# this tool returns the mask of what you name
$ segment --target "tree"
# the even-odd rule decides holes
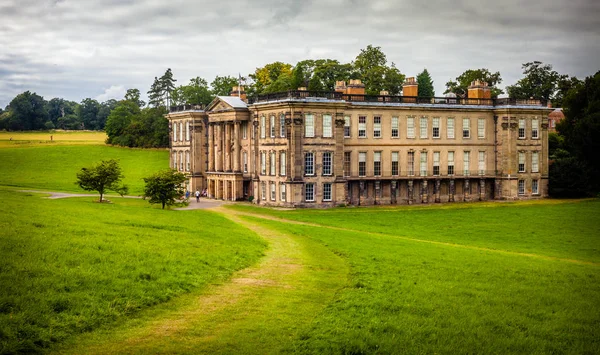
[[[250,74],[250,78],[254,81],[254,91],[258,94],[269,92],[269,86],[279,78],[281,74],[288,74],[291,78],[292,71],[292,67],[290,64],[284,63],[278,61],[276,62],[267,64],[263,67],[256,69],[254,74]]]
[[[490,88],[492,98],[497,98],[499,95],[505,93],[496,86],[502,82],[500,72],[492,73],[487,68],[480,68],[482,69],[467,70],[457,77],[455,81],[450,81],[446,83],[446,90],[443,94],[453,93],[459,97],[467,97],[469,87],[473,81],[479,80],[487,83]]]
[[[233,77],[229,76],[216,76],[214,80],[210,83],[212,95],[217,96],[229,96],[230,93],[234,86],[239,86],[239,80]]]
[[[553,107],[562,107],[564,99],[570,90],[578,87],[584,84],[582,81],[575,77],[570,77],[567,75],[561,75],[557,83],[557,90],[552,100]]]
[[[170,107],[170,98],[171,92],[175,89],[175,85],[174,82],[178,81],[173,78],[173,74],[170,68],[168,68],[163,76],[159,79],[161,91],[166,101],[166,107]]]
[[[159,203],[162,204],[162,209],[175,203],[177,198],[181,197],[184,193],[183,183],[187,180],[185,174],[169,169],[168,170],[160,171],[149,177],[143,179],[145,183],[144,198],[150,198],[148,203],[155,204]]]
[[[382,52],[380,47],[375,47],[368,45],[366,49],[361,49],[361,52],[352,64],[355,72],[351,74],[351,78],[360,78],[365,85],[366,94],[371,95],[378,95],[383,90],[387,91],[392,95],[398,95],[401,89],[404,79],[404,75],[396,68],[394,62],[389,66],[386,65],[387,61],[386,55]]]
[[[119,164],[116,160],[112,159],[110,160],[104,160],[94,166],[86,168],[82,168],[80,172],[77,173],[77,184],[83,189],[87,191],[97,191],[100,195],[99,203],[103,201],[103,196],[108,189],[117,192],[122,196],[128,192],[128,186],[119,184],[124,177],[121,171]]]
[[[600,70],[595,74],[585,79],[584,83],[570,91],[564,99],[564,110],[565,118],[557,124],[557,130],[564,138],[564,144],[566,149],[570,154],[581,166],[585,180],[583,184],[588,194],[593,195],[600,193],[600,157],[598,153],[600,149],[600,116]]]
[[[131,101],[127,100],[122,100],[115,109],[113,109],[107,119],[105,129],[108,137],[106,142],[109,144],[116,144],[124,146],[133,146],[133,142],[130,136],[125,135],[125,131],[130,124],[140,113],[139,107]]]
[[[63,98],[54,98],[47,102],[46,106],[48,114],[48,120],[53,123],[55,127],[59,127],[58,122],[59,118],[64,117],[70,115],[76,114],[79,105],[78,103],[62,99]]]
[[[118,105],[118,101],[114,99],[110,99],[100,104],[100,108],[96,117],[97,119],[97,129],[101,130],[105,129],[106,122],[108,118],[108,117],[114,108]]]
[[[308,89],[315,91],[333,91],[335,88],[335,81],[347,81],[351,78],[354,71],[351,64],[341,64],[339,61],[330,59],[320,59],[315,61],[314,62],[314,67],[312,70],[312,75],[308,80]],[[304,70],[308,70],[307,66]]]
[[[557,91],[558,83],[562,76],[552,69],[552,65],[548,64],[544,65],[541,61],[534,61],[522,65],[524,77],[515,84],[506,88],[508,93],[511,98],[523,99],[527,99],[531,98],[535,99],[548,100],[552,98]]]
[[[11,130],[37,130],[45,128],[45,124],[48,120],[48,115],[46,101],[40,96],[35,93],[31,93],[30,91],[27,91],[18,95],[9,103],[8,107],[9,115],[7,115],[7,122],[5,122],[6,129]]]
[[[128,89],[125,95],[124,99],[132,102],[138,106],[138,108],[141,108],[145,106],[145,102],[144,101],[140,99],[140,94],[141,96],[139,89],[138,89],[132,88],[134,89]]]
[[[162,99],[163,95],[163,92],[160,81],[156,76],[150,90],[147,92],[149,100],[148,106],[158,107],[164,104]]]
[[[78,120],[82,125],[84,129],[90,129],[95,130],[100,129],[97,118],[97,115],[100,109],[100,104],[95,99],[87,98],[82,100],[80,105],[78,106],[77,111]]]
[[[433,82],[429,73],[426,68],[422,72],[418,74],[416,78],[418,85],[418,97],[434,97],[435,93],[434,89]]]
[[[212,93],[209,89],[207,81],[205,79],[198,77],[191,79],[189,84],[187,85],[177,87],[176,89],[172,91],[172,102],[175,104],[202,104],[207,105],[212,101],[213,97]]]

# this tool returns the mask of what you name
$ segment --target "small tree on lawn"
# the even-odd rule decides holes
[[[166,206],[170,206],[174,204],[177,198],[181,197],[184,193],[183,183],[188,179],[184,174],[174,170],[168,169],[169,170],[160,171],[151,176],[144,179],[145,183],[144,198],[150,198],[149,203],[153,204],[162,203],[162,210]]]
[[[122,196],[128,192],[128,186],[119,184],[124,177],[117,161],[113,159],[110,160],[103,160],[97,165],[87,168],[83,167],[77,175],[77,184],[83,189],[87,191],[99,191],[100,197],[99,203],[103,201],[103,196],[108,189],[117,192]]]

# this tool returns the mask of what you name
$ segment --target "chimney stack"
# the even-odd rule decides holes
[[[338,92],[343,94],[346,93],[346,85],[345,81],[336,81],[334,90],[336,91],[334,92]]]
[[[242,101],[247,102],[247,97],[243,86],[234,86],[232,89],[232,90],[229,95],[230,96],[235,96],[239,97]]]
[[[364,95],[365,93],[365,86],[361,81],[360,79],[351,79],[348,84],[346,88],[346,94]]]
[[[474,80],[468,88],[468,93],[467,97],[477,99],[491,99],[491,89],[488,85],[488,83],[480,80]]]
[[[414,97],[418,96],[418,84],[414,77],[408,77],[404,83],[403,86],[403,96],[414,96]]]

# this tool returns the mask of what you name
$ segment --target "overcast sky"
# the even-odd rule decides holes
[[[501,86],[513,84],[522,76],[521,63],[537,60],[551,64],[558,72],[583,78],[600,70],[600,0],[541,0],[453,1],[431,0],[420,1],[304,0],[300,1],[266,0],[236,1],[151,0],[143,1],[119,0],[0,0],[0,107],[5,107],[15,95],[28,89],[46,98],[59,97],[79,102],[88,96],[103,101],[110,98],[121,99],[128,88],[137,88],[145,95],[155,76],[161,76],[170,66],[179,84],[185,84],[193,77],[200,76],[211,82],[216,75],[245,75],[270,62],[281,61],[293,64],[304,59],[330,58],[350,63],[366,45],[380,46],[389,59],[407,76],[414,76],[425,68],[432,74],[437,96],[442,96],[445,83],[467,69],[486,68],[493,72],[500,71],[504,80]]]

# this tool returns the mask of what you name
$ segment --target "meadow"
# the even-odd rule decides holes
[[[552,200],[411,206],[388,206],[287,211],[237,204],[210,210],[161,210],[140,199],[111,198],[111,204],[98,204],[92,197],[46,200],[42,194],[18,192],[22,187],[79,192],[73,183],[76,170],[107,156],[120,159],[129,182],[141,190],[135,181],[144,171],[168,166],[167,152],[106,147],[97,141],[92,144],[25,143],[17,147],[0,143],[0,279],[0,354],[46,352],[63,354],[232,353],[381,354],[410,353],[473,354],[600,354],[600,200]],[[35,173],[41,163],[48,174]]]

